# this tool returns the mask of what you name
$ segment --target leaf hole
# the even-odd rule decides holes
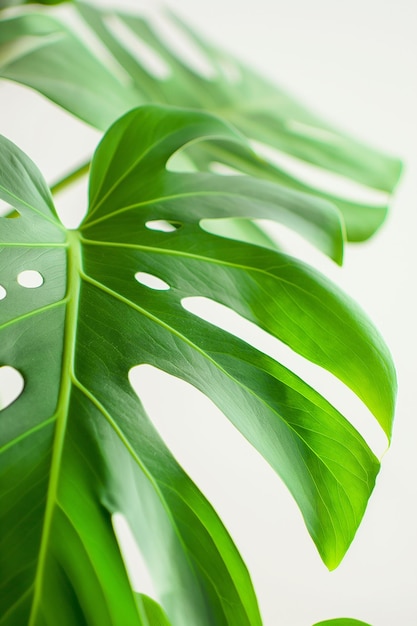
[[[20,372],[10,365],[0,366],[0,411],[2,411],[15,402],[21,394],[25,386],[24,379]]]
[[[37,288],[43,285],[44,281],[43,277],[38,271],[34,270],[24,270],[18,274],[17,281],[21,286],[27,288],[32,289]]]
[[[144,558],[139,548],[128,521],[123,514],[117,512],[112,515],[112,523],[129,579],[132,587],[134,591],[145,594],[156,600],[157,596],[152,579]]]
[[[171,172],[182,173],[193,173],[197,171],[197,168],[195,164],[191,159],[185,152],[186,148],[182,147],[171,155],[168,160],[166,164],[166,169]]]
[[[83,220],[87,212],[86,198],[88,197],[88,178],[87,174],[83,174],[80,178],[62,191],[57,193],[54,199],[56,210],[61,221],[67,229],[77,229]],[[92,130],[92,141],[97,142],[96,132]]]
[[[163,280],[151,274],[144,272],[137,272],[135,275],[135,279],[141,284],[154,290],[160,291],[169,290],[170,286]]]
[[[19,217],[20,215],[9,203],[0,198],[0,217],[8,218],[12,218]]]
[[[237,175],[241,176],[245,174],[241,171],[218,161],[214,161],[209,164],[210,171],[216,174],[226,176]]]
[[[320,394],[338,410],[349,421],[365,440],[376,456],[380,457],[387,450],[387,439],[379,424],[370,411],[351,389],[330,372],[297,353],[292,348],[259,327],[254,323],[247,320],[230,308],[209,298],[200,296],[193,296],[181,299],[181,304],[184,309],[201,319],[241,339],[272,358],[302,379]]]
[[[218,73],[210,59],[203,49],[191,35],[187,31],[186,27],[183,27],[162,14],[158,13],[152,17],[152,25],[160,39],[164,44],[177,58],[184,65],[193,72],[202,77],[209,80],[215,78]]]
[[[129,370],[129,381],[162,439],[183,468],[199,487],[218,512],[235,539],[239,538],[242,530],[241,515],[253,515],[253,498],[265,493],[264,489],[267,484],[275,496],[279,493],[284,497],[288,497],[286,489],[278,480],[273,470],[256,450],[227,418],[208,396],[189,383],[148,364],[139,364]],[[248,491],[251,495],[248,499]]]
[[[0,286],[0,301],[6,298],[7,294],[7,292],[5,288],[1,285]]]
[[[146,222],[145,226],[149,229],[154,231],[167,232],[173,232],[177,230],[183,225],[178,222],[174,222],[165,220],[153,220]]]
[[[77,36],[93,55],[119,80],[122,85],[129,87],[133,84],[132,78],[129,74],[99,37],[93,29],[81,15],[75,11],[66,11],[65,16],[66,27],[70,26],[73,32],[77,32]]]
[[[138,37],[134,31],[122,19],[115,15],[108,15],[104,20],[107,27],[111,33],[116,39],[135,59],[146,72],[155,78],[162,81],[165,80],[171,76],[171,69],[162,57],[150,46]]]

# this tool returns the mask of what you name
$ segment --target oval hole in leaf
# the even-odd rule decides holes
[[[141,284],[152,289],[160,291],[169,290],[170,286],[163,280],[151,274],[143,272],[137,272],[135,275],[135,279]]]
[[[0,411],[4,410],[14,402],[15,402],[22,392],[25,385],[23,377],[20,372],[13,367],[8,365],[0,367]]]
[[[18,283],[23,287],[31,289],[37,288],[43,285],[44,280],[42,275],[38,271],[34,270],[26,270],[19,273],[17,279]]]
[[[244,176],[245,174],[241,171],[225,164],[217,161],[212,161],[209,165],[210,171],[216,174],[224,176],[228,176],[235,175]]]
[[[141,67],[156,79],[161,80],[165,80],[171,76],[171,69],[164,59],[155,50],[155,49],[147,44],[137,36],[133,30],[122,19],[115,15],[108,15],[104,20],[107,27],[116,39],[138,62]]]
[[[293,350],[287,345],[260,328],[254,323],[247,320],[228,307],[205,297],[194,296],[181,299],[181,304],[185,310],[241,339],[277,361],[294,373],[319,393],[338,410],[341,414],[347,418],[364,439],[374,454],[380,458],[387,448],[387,439],[377,421],[369,410],[356,394],[334,375],[323,368],[313,363]]]
[[[0,286],[0,301],[6,298],[7,294],[7,292],[5,288],[1,285]]]
[[[251,140],[250,143],[255,151],[261,156],[287,173],[314,189],[357,203],[362,203],[377,206],[385,205],[388,200],[388,194],[384,192],[356,182],[342,175],[335,173],[313,164],[280,151],[270,146],[260,142]]]
[[[176,222],[172,222],[165,220],[153,220],[146,222],[145,226],[151,230],[163,232],[173,232],[177,230],[181,227],[181,224]]]
[[[128,521],[124,515],[117,512],[112,515],[112,523],[129,579],[133,590],[140,593],[144,593],[157,601],[157,595],[148,569],[145,561],[136,541]]]

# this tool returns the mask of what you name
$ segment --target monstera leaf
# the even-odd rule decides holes
[[[258,215],[290,222],[295,215],[327,214],[328,206],[299,193],[244,176],[170,172],[166,165],[172,154],[199,138],[235,143],[245,150],[244,142],[230,126],[205,113],[149,106],[130,111],[106,133],[94,156],[91,169],[88,212],[78,230],[66,230],[57,217],[48,187],[32,162],[4,137],[0,145],[0,195],[20,216],[0,218],[1,248],[0,279],[0,364],[18,371],[25,382],[22,394],[1,413],[2,537],[2,626],[54,624],[112,626],[168,624],[175,626],[261,625],[261,621],[248,573],[219,518],[164,445],[130,384],[128,371],[137,364],[148,364],[187,381],[210,397],[284,480],[296,500],[322,558],[329,568],[336,567],[352,540],[365,509],[379,468],[378,460],[349,421],[310,386],[278,362],[187,310],[183,299],[199,295],[214,300],[234,310],[289,345],[294,350],[338,376],[368,405],[386,433],[390,435],[396,379],[387,349],[363,313],[324,277],[292,257],[210,233],[210,220]],[[124,514],[152,575],[159,602],[132,591],[112,524],[116,514]],[[327,221],[328,241],[337,240],[331,210]],[[24,273],[30,271],[38,278],[32,288],[25,287]]]
[[[63,24],[47,15],[34,13],[11,18],[0,23],[0,75],[32,87],[83,120],[101,129],[106,129],[116,118],[134,106],[150,102],[203,109],[227,119],[249,138],[296,159],[296,164],[277,165],[274,159],[256,157],[238,145],[226,145],[213,142],[189,150],[189,156],[199,170],[209,170],[218,163],[283,184],[291,188],[311,192],[333,203],[343,215],[348,239],[359,242],[375,232],[385,218],[389,197],[398,179],[401,167],[398,160],[386,156],[341,133],[307,110],[294,99],[227,54],[197,36],[183,23],[170,14],[169,19],[181,38],[186,38],[194,46],[186,59],[180,57],[149,20],[142,17],[97,8],[78,2],[75,9],[106,48],[113,63],[103,63]],[[322,172],[332,172],[346,179],[383,193],[371,198],[362,191],[354,200],[332,182],[315,184],[300,170],[299,163],[313,165]],[[210,71],[206,76],[189,63],[196,54],[203,56]],[[316,181],[322,178],[314,171]]]

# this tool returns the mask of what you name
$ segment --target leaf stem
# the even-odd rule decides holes
[[[60,192],[68,186],[72,184],[77,180],[87,174],[89,170],[91,162],[91,158],[77,168],[68,173],[62,178],[57,181],[50,186],[51,193],[56,194]]]

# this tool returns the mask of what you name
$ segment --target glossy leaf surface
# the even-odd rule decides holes
[[[283,254],[211,234],[202,228],[201,221],[226,217],[252,217],[260,212],[279,219],[289,202],[302,214],[309,199],[252,178],[169,172],[165,166],[172,154],[188,143],[207,138],[241,142],[232,128],[208,114],[161,107],[144,107],[128,113],[107,132],[95,155],[91,169],[88,213],[78,231],[66,231],[57,218],[48,188],[33,163],[5,138],[0,141],[0,196],[21,214],[16,219],[0,218],[1,247],[0,282],[7,295],[0,302],[0,364],[13,367],[22,374],[26,386],[15,402],[2,411],[0,470],[2,478],[2,571],[6,572],[1,600],[2,626],[56,624],[105,626],[148,625],[149,619],[173,626],[261,625],[257,604],[245,566],[215,512],[173,458],[149,420],[127,377],[132,367],[145,362],[190,383],[210,397],[284,480],[297,502],[321,556],[329,568],[337,566],[353,538],[373,487],[380,464],[365,442],[345,418],[320,395],[281,364],[237,338],[185,310],[182,299],[200,294],[231,308],[345,381],[370,408],[386,433],[390,433],[395,392],[395,373],[386,347],[363,313],[328,281],[303,264]],[[131,590],[111,520],[116,512],[124,515],[142,552],[157,591],[158,604]],[[37,288],[25,288],[18,282],[22,271],[38,272],[42,280]],[[146,285],[145,277],[159,280],[158,287]],[[161,222],[171,228],[154,229]]]
[[[192,47],[187,58],[181,58],[151,22],[142,17],[103,10],[81,3],[76,3],[79,13],[113,58],[113,63],[102,64],[66,27],[46,16],[32,15],[15,18],[0,25],[0,54],[4,50],[2,62],[0,57],[0,75],[33,87],[88,123],[103,129],[135,104],[150,102],[197,108],[218,114],[232,123],[248,137],[292,158],[372,189],[384,192],[371,200],[362,191],[358,199],[337,191],[334,185],[318,187],[296,167],[281,165],[258,157],[237,145],[227,146],[215,142],[189,151],[190,156],[199,169],[207,170],[219,162],[245,172],[273,180],[291,188],[313,193],[333,203],[343,215],[348,238],[355,241],[366,239],[377,229],[385,218],[388,201],[398,179],[401,167],[399,161],[384,155],[346,136],[303,107],[294,99],[240,63],[234,58],[199,38],[185,25],[171,14],[170,19],[181,39],[185,38]],[[193,66],[192,60],[195,55],[203,58],[208,68],[206,75]],[[31,49],[21,45],[21,37],[31,35]],[[320,181],[320,171],[312,170],[313,176]]]

